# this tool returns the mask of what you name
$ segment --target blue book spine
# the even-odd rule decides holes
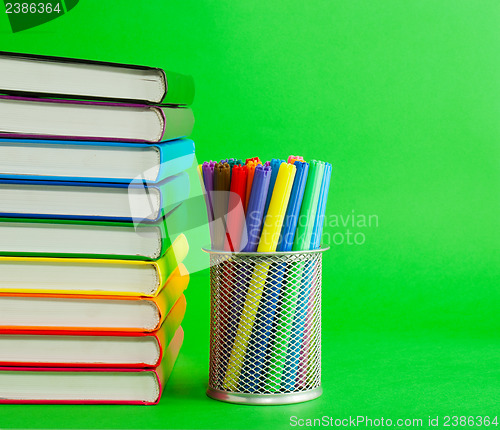
[[[35,194],[37,187],[44,191],[48,187],[61,187],[82,188],[81,192],[84,193],[86,189],[128,189],[129,195],[133,193],[140,196],[141,202],[149,201],[150,194],[153,189],[157,190],[160,199],[159,204],[159,211],[153,216],[144,217],[140,216],[134,216],[132,208],[129,216],[124,217],[104,216],[97,215],[93,216],[75,214],[29,213],[5,212],[0,212],[0,217],[23,218],[56,219],[83,220],[96,221],[113,221],[132,222],[136,223],[143,222],[157,222],[165,215],[189,197],[190,186],[189,177],[185,171],[179,174],[171,177],[159,184],[153,185],[143,183],[135,182],[125,184],[119,183],[94,183],[59,181],[8,180],[0,179],[0,189],[2,185],[9,186],[15,185],[23,187],[24,186],[32,188]]]
[[[158,176],[153,180],[149,180],[148,183],[153,184],[158,184],[170,177],[190,168],[193,164],[195,153],[195,146],[193,141],[189,139],[179,139],[152,144],[131,143],[123,142],[76,141],[50,140],[26,139],[8,139],[4,138],[0,140],[0,147],[9,145],[16,146],[28,146],[36,145],[37,147],[66,148],[77,147],[96,148],[96,150],[114,148],[134,148],[139,151],[145,148],[152,147],[158,149],[160,162]],[[26,175],[0,173],[0,179],[69,182],[98,183],[109,183],[128,184],[134,180],[142,181],[142,178],[87,177],[67,176]]]
[[[160,150],[160,168],[156,182],[159,183],[190,168],[193,164],[195,156],[195,146],[194,141],[187,139],[172,140],[174,141],[163,142],[156,145]]]

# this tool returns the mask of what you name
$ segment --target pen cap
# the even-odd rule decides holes
[[[298,224],[292,248],[295,251],[309,250],[311,243],[311,238],[318,208],[318,204],[325,165],[325,163],[317,160],[312,160],[310,163],[307,182],[305,188],[304,195],[299,217]]]
[[[232,176],[230,186],[230,202],[229,211],[231,211],[235,206],[240,205],[244,205],[246,194],[247,176],[248,170],[246,165],[235,165],[232,170]]]
[[[211,162],[204,162],[202,165],[202,170],[203,172],[208,174],[209,172],[213,174],[213,173],[215,166],[217,163],[213,161],[209,161]]]
[[[225,162],[225,163],[216,163],[214,170],[214,188],[217,190],[225,190],[229,191],[230,183],[230,176],[231,168],[229,164]]]
[[[269,162],[272,170],[269,189],[264,211],[264,216],[266,216],[269,208],[270,203],[274,188],[275,183],[281,164],[285,163],[285,161],[283,160],[277,159],[273,159]]]
[[[332,167],[330,163],[325,163],[324,173],[323,176],[320,193],[318,205],[318,209],[312,233],[310,249],[319,249],[321,244],[321,240],[324,223],[325,214],[329,188],[330,184]]]
[[[246,164],[249,164],[249,162],[254,162],[256,164],[262,164],[259,158],[260,157],[252,157],[254,158],[250,158],[246,159]]]
[[[300,211],[302,203],[309,170],[309,164],[302,161],[296,161],[293,163],[296,168],[296,172],[288,206],[280,236],[277,250],[282,252],[287,251],[291,251],[296,231]]]
[[[227,251],[238,252],[241,250],[240,245],[243,229],[245,225],[245,218],[244,205],[246,194],[247,170],[247,165],[235,165],[232,170],[232,176],[230,190],[226,234],[226,240],[223,248]]]
[[[230,166],[232,168],[236,165],[238,164],[238,160],[233,158],[229,158],[227,161],[227,162]]]
[[[229,200],[230,178],[231,169],[229,163],[217,163],[214,170],[214,190],[212,199],[214,216],[213,231],[213,245],[215,249],[222,250],[224,247],[226,229],[225,226],[225,220],[227,215]]]
[[[295,161],[304,161],[303,157],[302,156],[298,156],[290,155],[288,158],[287,162],[290,164],[294,164]]]
[[[255,171],[256,165],[261,164],[257,157],[256,159],[247,159],[247,164],[246,162],[247,170],[247,179],[246,192],[246,196],[244,204],[245,214],[246,212],[248,207],[251,190]]]
[[[246,243],[243,249],[244,252],[253,252],[257,251],[262,225],[264,208],[269,186],[271,174],[271,170],[270,166],[257,165],[255,168],[255,172],[248,205],[246,215],[246,220],[247,238],[242,237],[241,242],[242,244]]]
[[[294,180],[296,169],[294,165],[288,164],[283,162],[280,166],[277,176],[269,206],[269,209],[265,218],[261,237],[258,248],[258,252],[275,252],[277,246],[290,195]]]
[[[211,217],[213,220],[212,190],[213,192],[214,176],[215,162],[212,161],[208,162],[204,162],[202,166],[202,172],[204,185],[207,195],[209,202],[210,207],[209,216],[211,211]]]

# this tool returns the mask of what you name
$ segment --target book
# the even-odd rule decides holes
[[[190,105],[194,97],[194,82],[191,76],[175,73],[158,68],[88,60],[18,53],[0,52],[0,92],[6,94],[22,95],[27,94],[46,97],[97,100],[117,100],[157,104],[162,103],[185,105]]]
[[[80,182],[12,180],[0,180],[0,217],[66,219],[139,222],[143,221],[155,222],[175,208],[189,196],[190,187],[189,176],[185,171],[159,184],[149,185],[133,182],[129,184],[88,183]]]
[[[190,108],[110,103],[25,98],[8,96],[0,96],[0,137],[56,139],[71,140],[144,142],[153,143],[185,137],[191,134],[194,123],[194,117]]]
[[[170,277],[179,276],[188,272],[181,261],[185,258],[187,249],[185,237],[180,237],[178,247],[180,253],[176,255],[174,247],[160,259],[152,261],[97,259],[53,258],[27,257],[0,257],[0,293],[72,294],[87,295],[121,295],[151,297],[156,297]]]
[[[152,333],[122,332],[105,332],[37,331],[8,331],[0,332],[0,366],[57,367],[110,367],[147,368],[156,367],[160,364],[165,350],[184,318],[186,307],[186,297],[182,294],[170,311],[161,327]]]
[[[0,293],[0,330],[34,330],[38,331],[55,330],[88,331],[120,331],[153,332],[161,326],[166,316],[187,287],[189,280],[187,270],[175,271],[159,294],[154,297],[123,296],[76,294],[50,294]]]
[[[170,253],[175,259],[176,264],[181,262],[186,257],[189,246],[184,234],[178,232],[183,228],[183,219],[186,215],[181,204],[159,221],[155,223],[139,223],[69,220],[60,220],[29,218],[0,218],[0,256],[59,257],[140,260],[156,260]]]
[[[65,404],[155,404],[159,402],[164,387],[171,373],[183,342],[183,329],[179,327],[165,352],[161,365],[154,369],[62,368],[38,367],[0,367],[0,403]]]
[[[14,139],[0,139],[0,179],[54,180],[87,182],[128,183],[137,180],[149,183],[158,183],[191,167],[193,163],[195,150],[194,142],[186,138],[147,145],[136,143],[112,142],[96,142]]]

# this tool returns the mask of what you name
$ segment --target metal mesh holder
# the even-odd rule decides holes
[[[210,254],[211,314],[209,383],[207,393],[211,398],[234,403],[257,404],[283,404],[296,403],[313,399],[321,395],[321,287],[322,253],[327,247],[316,251],[261,253],[235,253],[204,250]]]

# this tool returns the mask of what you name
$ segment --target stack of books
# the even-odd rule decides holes
[[[162,388],[171,372],[183,341],[182,321],[187,307],[184,293],[190,277],[182,262],[189,250],[186,236],[170,227],[185,216],[182,206],[189,193],[190,184],[186,171],[194,162],[194,141],[184,138],[192,132],[194,120],[190,105],[195,94],[192,77],[146,67],[0,52],[0,247],[0,403],[117,403],[156,404],[160,399]]]

